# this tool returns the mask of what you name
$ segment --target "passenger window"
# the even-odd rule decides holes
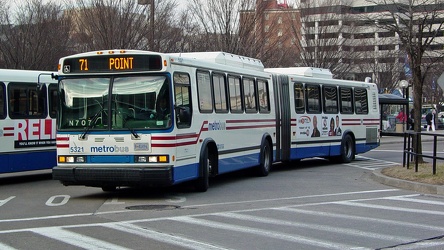
[[[174,80],[174,88],[176,120],[177,126],[179,128],[188,128],[191,126],[192,118],[192,112],[190,82],[190,76],[186,73],[174,73],[173,82]]]
[[[337,88],[334,86],[325,86],[323,87],[324,105],[324,113],[331,114],[337,114],[338,112],[338,107]]]
[[[353,106],[352,93],[352,89],[350,88],[346,88],[340,87],[340,112],[343,114],[353,114]]]
[[[58,106],[58,101],[57,88],[57,84],[51,84],[48,86],[49,100],[49,109],[48,107],[49,112],[49,116],[52,118],[56,118],[57,114]]]
[[[355,88],[354,90],[355,106],[355,110],[356,114],[368,114],[368,102],[367,93],[366,89],[362,88]]]
[[[47,90],[45,85],[41,90],[37,90],[35,84],[11,83],[8,85],[9,101],[8,99],[9,107],[9,115],[11,119],[41,119],[46,118],[47,113],[45,103]]]
[[[5,90],[5,86],[3,82],[0,82],[0,119],[4,119],[6,116],[6,105]]]
[[[218,112],[224,113],[228,112],[227,94],[225,76],[224,74],[215,73],[214,75],[213,73],[214,98],[215,104],[214,102],[215,107],[215,111]]]
[[[243,113],[243,105],[241,92],[240,81],[240,77],[233,76],[229,76],[228,78],[229,86],[230,109],[232,113]]]
[[[269,93],[268,86],[268,82],[264,80],[258,80],[257,83],[258,87],[258,91],[259,109],[260,113],[266,113],[270,112]]]
[[[303,84],[301,83],[295,83],[294,86],[294,97],[295,109],[296,113],[301,114],[305,113],[305,108],[304,95],[304,91]]]
[[[306,85],[306,98],[307,104],[306,102],[307,112],[310,113],[321,113],[321,109],[320,100],[321,102],[320,93],[320,89],[319,85]]]
[[[197,74],[197,80],[199,108],[201,112],[205,112],[208,113],[213,111],[213,100],[211,83],[210,78],[210,73],[207,71],[198,71]]]
[[[243,84],[244,98],[245,108],[246,112],[251,113],[257,112],[256,103],[256,98],[255,83],[253,79],[245,78],[243,78]]]

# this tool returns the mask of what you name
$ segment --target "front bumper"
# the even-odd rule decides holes
[[[96,187],[101,187],[112,186],[116,187],[123,186],[169,186],[173,184],[173,170],[172,166],[152,167],[143,167],[139,168],[129,167],[89,167],[74,166],[70,167],[54,167],[52,171],[53,180],[59,180],[62,184],[67,186],[72,185],[80,185]]]

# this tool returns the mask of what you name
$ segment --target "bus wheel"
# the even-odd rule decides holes
[[[260,164],[258,168],[258,175],[261,176],[266,176],[269,174],[272,164],[272,149],[269,142],[266,139],[261,147],[260,158]]]
[[[201,155],[200,160],[199,166],[201,173],[200,177],[195,181],[195,187],[196,191],[201,192],[205,192],[208,190],[209,186],[209,175],[211,171],[212,162],[211,161],[210,155],[208,151],[208,147],[205,147],[205,148]]]
[[[104,192],[112,192],[116,191],[116,186],[103,186],[102,189]]]
[[[354,158],[355,154],[354,142],[352,137],[348,134],[346,135],[345,135],[341,143],[341,150],[340,161],[343,163],[347,163],[351,162]]]

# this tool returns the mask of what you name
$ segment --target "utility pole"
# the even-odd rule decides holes
[[[154,24],[155,18],[154,20],[155,8],[155,0],[138,0],[138,4],[141,5],[150,5],[150,27],[151,31],[150,34],[151,36],[149,40],[149,48],[152,52],[154,49],[155,29],[154,27],[155,23]]]

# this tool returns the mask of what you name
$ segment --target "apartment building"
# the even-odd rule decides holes
[[[297,45],[297,38],[299,34],[301,25],[300,10],[287,4],[286,0],[276,1],[278,0],[257,0],[253,10],[242,10],[240,14],[240,34],[250,41],[251,48],[256,47],[257,51],[249,56],[255,56],[260,58],[267,67],[292,66],[296,57],[300,51]]]
[[[407,0],[392,0],[386,2],[392,4],[379,4],[366,0],[301,0],[300,10],[302,27],[301,31],[302,43],[305,51],[326,50],[321,46],[326,44],[336,47],[337,54],[333,60],[338,60],[344,65],[349,65],[348,72],[343,78],[362,80],[369,76],[382,88],[393,89],[401,79],[408,79],[410,75],[407,53],[397,33],[384,29],[384,26],[394,23],[393,16],[397,16],[397,23],[402,25],[400,18],[407,18],[409,5]],[[430,14],[444,13],[443,5],[438,1],[431,1],[425,6],[424,2],[410,13],[414,19],[420,19],[423,14],[428,12],[430,18]],[[429,48],[425,56],[425,62],[430,62],[441,56],[444,51],[442,33]],[[431,22],[436,22],[436,27],[443,22],[442,18],[436,18]],[[433,76],[425,81],[433,82]],[[434,35],[426,34],[426,37]]]
[[[400,80],[409,78],[408,63],[408,57],[397,34],[393,31],[386,30],[377,26],[393,23],[392,13],[393,15],[404,2],[407,8],[407,0],[391,0],[392,5],[379,5],[367,0],[300,0],[299,6],[288,6],[285,1],[257,0],[256,5],[255,15],[260,17],[254,29],[255,33],[262,32],[261,36],[266,37],[270,41],[277,41],[273,37],[287,37],[286,42],[281,44],[285,49],[298,51],[298,56],[293,58],[293,65],[302,66],[309,66],[329,68],[337,77],[346,79],[363,80],[367,77],[371,77],[373,82],[377,83],[381,89],[393,89]],[[431,51],[426,54],[426,60],[432,60],[442,55],[444,47],[444,41],[442,37],[438,37],[433,45],[427,48]],[[442,5],[436,4],[421,8],[428,10],[435,9],[439,12]],[[285,16],[282,26],[277,25],[280,16]],[[437,18],[436,23],[443,22]],[[274,47],[276,47],[275,43],[270,42]]]

